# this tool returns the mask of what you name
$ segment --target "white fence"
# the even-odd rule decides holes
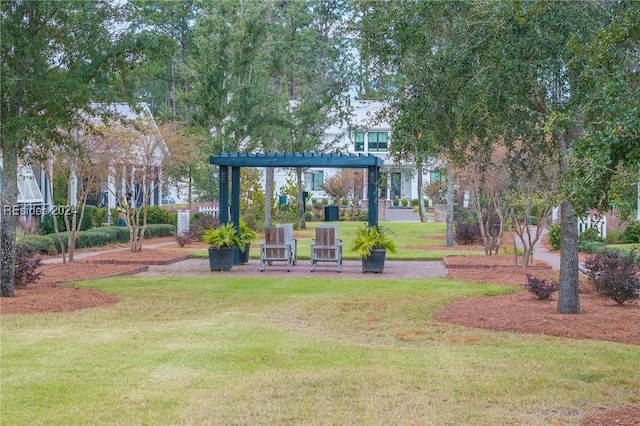
[[[208,214],[210,214],[216,217],[219,215],[219,208],[217,207],[199,207],[199,213]]]
[[[579,234],[591,228],[595,228],[597,230],[600,237],[606,239],[607,233],[607,220],[605,215],[599,216],[596,214],[591,213],[587,217],[579,218],[578,225]],[[560,219],[559,208],[555,207],[552,211],[552,222],[555,223]]]
[[[606,216],[591,216],[591,215],[585,218],[580,218],[578,224],[579,230],[579,234],[591,228],[595,228],[597,230],[600,237],[606,239],[607,233],[607,223]]]

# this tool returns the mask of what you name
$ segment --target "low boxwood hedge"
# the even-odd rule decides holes
[[[106,226],[84,231],[80,231],[76,238],[76,248],[86,248],[103,246],[114,243],[125,243],[129,241],[129,229],[126,227],[112,226]],[[55,233],[44,235],[30,235],[25,238],[25,247],[31,253],[36,252],[44,254],[57,254],[61,253],[58,238]],[[147,226],[145,233],[145,238],[154,238],[169,237],[175,234],[175,226],[167,224],[152,224]],[[65,246],[68,246],[68,236],[66,232],[61,232],[60,235]]]

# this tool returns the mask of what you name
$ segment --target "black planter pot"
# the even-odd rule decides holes
[[[250,247],[250,243],[248,243],[245,245],[245,249],[243,253],[243,251],[239,251],[239,263],[241,264],[245,264],[249,262],[249,255]]]
[[[366,258],[362,258],[362,269],[363,273],[369,272],[378,273],[382,273],[384,269],[384,265],[386,254],[386,249],[373,249],[371,254],[372,255]]]
[[[211,271],[231,270],[233,266],[235,248],[233,247],[228,248],[228,247],[221,248],[209,247],[209,262]]]

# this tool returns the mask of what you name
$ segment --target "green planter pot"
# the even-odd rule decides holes
[[[250,243],[245,244],[245,248],[244,252],[242,251],[239,252],[239,263],[241,264],[245,264],[249,262],[249,259]]]
[[[363,273],[369,272],[376,273],[382,273],[384,269],[384,265],[386,254],[386,249],[373,249],[370,257],[362,258],[362,269]]]
[[[211,271],[231,270],[233,266],[234,255],[235,247],[226,248],[228,247],[221,248],[209,247],[209,262]]]

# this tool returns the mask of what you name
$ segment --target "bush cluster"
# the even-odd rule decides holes
[[[17,241],[14,278],[14,282],[13,284],[15,289],[21,289],[34,282],[42,276],[42,272],[38,272],[38,268],[42,265],[42,259],[40,253],[35,253],[25,244],[23,238]]]
[[[622,234],[622,239],[621,237],[623,243],[628,244],[640,243],[640,221],[635,220],[629,223]]]
[[[176,226],[177,224],[177,212],[175,211],[168,210],[158,206],[147,206],[147,225],[152,224],[170,224]]]
[[[462,245],[479,244],[482,240],[479,225],[478,223],[473,224],[465,223],[459,223],[455,228],[454,239],[458,244]]]
[[[81,231],[85,231],[94,227],[95,217],[95,213],[98,207],[86,205],[80,228]],[[43,217],[38,226],[41,233],[46,234],[50,234],[55,233],[54,227],[53,216],[50,212]],[[63,214],[55,214],[59,232],[66,230]],[[79,209],[76,216],[78,221],[80,218],[81,213]],[[68,220],[72,220],[70,216]]]
[[[202,236],[205,230],[219,227],[220,223],[219,218],[210,214],[200,213],[195,213],[190,220],[190,229],[193,233],[193,238],[199,241],[202,241]]]
[[[545,300],[549,299],[552,294],[558,290],[559,284],[554,280],[535,277],[527,274],[527,282],[524,286],[527,290],[534,294],[541,300]]]
[[[622,304],[626,301],[637,299],[640,297],[640,284],[639,269],[637,265],[637,257],[636,250],[634,247],[628,255],[621,254],[619,250],[604,250],[589,257],[585,260],[584,265],[587,275],[593,284],[596,291],[605,297],[615,300],[618,304]]]
[[[551,246],[554,250],[559,250],[561,246],[561,225],[559,222],[552,225],[549,229],[549,242]]]
[[[84,231],[80,231],[77,235],[76,240],[76,248],[98,247],[113,243],[129,242],[129,231],[127,227],[109,226],[105,226]],[[25,249],[29,253],[59,254],[61,252],[58,240],[56,234],[49,234],[45,235],[30,235],[26,237],[24,241]],[[156,238],[172,236],[175,231],[175,226],[167,224],[153,224],[146,227],[145,238]],[[60,236],[66,248],[68,246],[68,234],[61,231]]]

